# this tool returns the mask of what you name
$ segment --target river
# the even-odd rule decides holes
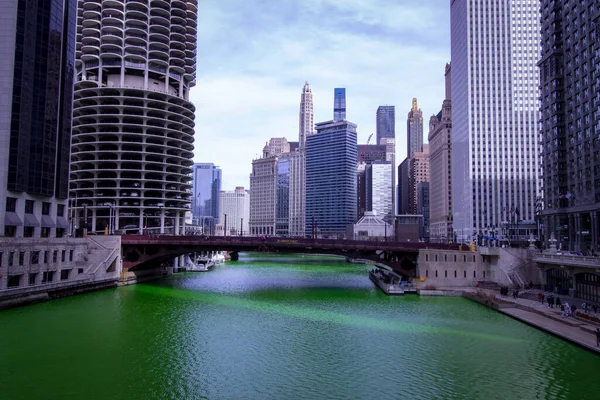
[[[334,257],[241,254],[240,261],[227,263],[208,273],[184,273],[154,282],[96,292],[0,312],[0,399],[382,399],[386,398],[543,399],[583,399],[600,397],[600,357],[463,298],[441,298],[413,296],[387,297],[368,280],[368,266],[349,264]]]

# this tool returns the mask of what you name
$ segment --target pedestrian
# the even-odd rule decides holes
[[[567,300],[565,303],[565,316],[568,317],[570,316],[570,306]]]
[[[554,306],[554,296],[553,295],[549,296],[550,309],[551,308],[555,307]]]
[[[584,312],[587,316],[588,312],[588,304],[586,301],[585,303],[583,303],[582,307],[584,310]]]
[[[597,346],[600,347],[600,328],[597,328],[596,330]]]
[[[560,305],[561,313],[561,317],[565,317],[565,305]]]
[[[538,302],[542,302],[542,293],[540,292],[538,292],[537,299],[538,297]]]
[[[571,307],[571,312],[573,317],[576,317],[576,312],[577,308],[575,304],[574,303]]]
[[[555,302],[557,307],[561,307],[561,301],[559,297],[557,297]]]
[[[541,293],[541,303],[543,304],[544,303],[544,299],[545,297],[544,293]]]
[[[594,314],[597,314],[598,307],[597,304],[593,304],[592,307],[593,312],[594,310]]]

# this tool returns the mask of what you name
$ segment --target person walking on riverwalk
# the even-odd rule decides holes
[[[597,328],[596,330],[597,346],[600,347],[600,328]]]
[[[584,312],[587,316],[588,312],[588,303],[586,302],[582,304],[582,308],[584,309]]]
[[[565,305],[560,305],[561,313],[561,317],[565,317]]]
[[[558,309],[558,307],[562,307],[562,305],[561,301],[559,297],[557,297],[555,301],[555,303],[557,307]]]
[[[594,314],[597,314],[598,307],[597,304],[593,304],[592,307],[593,312],[594,310]]]
[[[537,296],[538,300],[538,302],[542,303],[543,302],[542,298],[543,296],[541,292],[539,292]]]

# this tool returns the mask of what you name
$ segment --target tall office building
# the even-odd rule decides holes
[[[426,242],[430,242],[430,183],[426,181],[417,183],[416,192],[416,215],[422,215],[420,231],[419,237]]]
[[[543,193],[544,201],[537,201],[538,211],[543,214],[544,238],[546,242],[553,234],[563,248],[574,250],[600,249],[600,141],[599,137],[600,125],[600,6],[597,1],[586,1],[542,0],[541,4],[542,20],[542,57],[539,63],[541,94],[542,137],[544,176]]]
[[[388,223],[393,221],[392,184],[392,176],[393,167],[389,161],[375,161],[365,166],[366,211],[373,211],[380,218]]]
[[[219,209],[219,193],[221,192],[222,180],[222,172],[220,168],[211,163],[195,163],[193,166],[192,179],[192,216],[194,224],[202,227],[204,233],[215,234],[215,225],[220,222],[219,220],[221,213]]]
[[[219,200],[219,223],[225,225],[225,214],[227,217],[227,229],[226,236],[237,235],[243,236],[248,234],[249,218],[249,201],[250,197],[248,191],[243,188],[245,187],[237,187],[232,191],[220,191]]]
[[[110,212],[115,211],[115,228],[136,232],[143,227],[156,228],[157,232],[183,233],[185,212],[191,209],[191,180],[194,144],[194,107],[189,100],[189,90],[195,83],[196,61],[197,0],[148,2],[116,0],[79,0],[75,67],[76,75],[73,109],[71,172],[71,196],[77,199],[75,206],[80,213],[85,205],[91,214],[91,230],[100,232],[108,225]]]
[[[251,235],[275,235],[276,208],[277,155],[268,156],[253,160],[252,165],[252,172],[250,176],[250,200],[249,223],[249,231]]]
[[[423,120],[421,108],[418,108],[417,99],[413,97],[411,110],[409,111],[407,121],[407,157],[412,158],[413,153],[422,151],[423,143]]]
[[[377,145],[386,145],[386,161],[389,161],[391,169],[390,180],[391,188],[390,199],[392,212],[387,216],[380,216],[388,223],[392,223],[393,215],[395,210],[396,192],[395,145],[395,106],[379,106],[376,113],[376,129]]]
[[[305,82],[302,92],[301,97],[299,117],[299,148],[304,149],[306,141],[306,137],[312,134],[314,129],[314,120],[313,99],[312,90],[308,82]]]
[[[529,0],[496,2],[492,8],[488,0],[455,0],[451,2],[452,124],[452,184],[453,226],[459,240],[466,241],[487,227],[509,229],[516,220],[533,220],[541,170],[539,165],[538,128],[538,69],[536,65],[540,52],[540,0]]]
[[[429,157],[429,144],[423,144],[423,151],[414,153],[412,158],[409,159],[408,190],[409,193],[408,198],[408,214],[420,214],[420,211],[417,205],[417,187],[421,182],[430,182]]]
[[[367,144],[359,144],[357,147],[358,160],[357,175],[357,220],[360,220],[364,216],[366,211],[368,211],[367,204],[366,168],[366,166],[376,161],[387,161],[387,145]],[[394,167],[389,163],[392,168]]]
[[[65,236],[68,225],[66,218],[69,177],[69,160],[75,43],[76,3],[72,1],[40,0],[33,5],[24,0],[3,2],[0,17],[0,28],[2,35],[0,66],[0,86],[2,90],[0,105],[0,208],[3,212],[0,221],[0,233],[5,237],[49,238]]]
[[[395,106],[389,106],[379,106],[376,113],[376,132],[377,144],[380,144],[382,138],[395,138]]]
[[[334,88],[334,115],[333,120],[336,121],[343,119],[346,119],[346,92],[345,88]]]
[[[410,186],[410,158],[407,157],[403,162],[399,164],[398,169],[398,181],[397,210],[397,214],[404,215],[412,213],[409,208]]]
[[[429,134],[428,138],[430,155],[430,163],[429,208],[429,220],[430,240],[434,242],[447,242],[453,239],[452,217],[451,174],[452,107],[450,98],[451,92],[451,66],[447,63],[445,71],[445,99],[442,105],[442,109],[438,114],[431,117],[429,124]]]
[[[342,237],[346,235],[349,227],[356,222],[356,200],[357,138],[356,125],[345,120],[323,122],[316,124],[316,134],[307,137],[306,148],[306,235],[311,236],[316,235],[326,237]]]

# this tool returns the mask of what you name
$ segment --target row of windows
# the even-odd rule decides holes
[[[43,251],[33,250],[28,252],[25,251],[18,251],[20,252],[12,251],[8,252],[7,257],[7,262],[8,268],[15,265],[24,266],[26,258],[28,253],[29,261],[29,265],[37,265],[41,263],[48,264],[50,259],[50,250]],[[59,250],[54,250],[52,253],[52,263],[58,263]],[[67,250],[62,250],[60,253],[61,262],[66,262],[67,256]],[[69,262],[73,262],[74,250],[69,250],[68,256]],[[2,267],[4,253],[0,251],[0,267]]]
[[[443,255],[444,262],[448,262],[449,258],[450,257],[446,254]],[[468,257],[472,260],[468,262],[475,262],[476,260],[476,256],[472,254],[472,257]],[[436,254],[434,255],[434,259],[433,261],[437,262],[438,260],[438,255]],[[425,261],[429,261],[429,254],[425,254]],[[467,255],[463,255],[463,262],[467,262]],[[453,257],[454,262],[457,262],[457,258],[458,259],[456,254],[454,254]]]
[[[39,283],[38,280],[41,273],[35,272],[35,273],[11,275],[8,276],[7,287],[10,288],[15,288],[19,287],[24,286],[23,278],[28,276],[28,285],[31,286],[38,284],[44,284],[51,283],[55,281],[55,272],[59,271],[42,271],[41,274],[41,280]],[[71,277],[71,273],[72,269],[71,268],[67,269],[60,269],[60,281],[68,281]],[[77,269],[78,274],[82,274],[84,271],[83,267]]]
[[[6,197],[6,212],[16,212],[17,208],[18,199],[13,197]],[[34,200],[25,200],[25,214],[34,214],[35,202]],[[50,215],[51,209],[51,203],[46,202],[42,202],[42,215]],[[57,207],[56,217],[63,217],[65,210],[65,206],[61,204],[58,204]]]
[[[5,237],[16,237],[17,226],[13,225],[5,225],[4,234]],[[34,237],[36,231],[36,227],[29,226],[25,226],[23,230],[23,237],[29,238]],[[40,227],[40,237],[45,238],[49,238],[51,233],[51,228],[47,227]],[[61,238],[65,236],[66,232],[65,228],[56,228],[56,238]]]
[[[444,277],[448,279],[448,270],[444,270]],[[454,278],[458,278],[458,271],[454,269]],[[467,272],[465,269],[463,272],[463,278],[467,278]],[[473,278],[477,278],[477,274],[475,270],[473,272]],[[429,270],[425,270],[427,279],[429,276]],[[435,270],[435,278],[438,278],[438,270]],[[484,271],[483,271],[483,277],[485,280],[486,276],[486,272]]]

